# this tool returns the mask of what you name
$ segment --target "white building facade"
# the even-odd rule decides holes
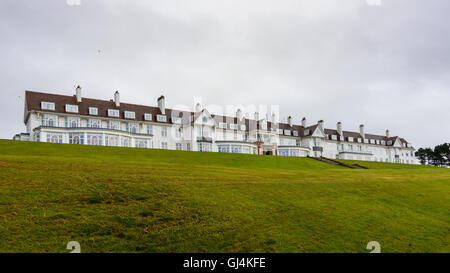
[[[245,118],[239,109],[233,117],[216,115],[210,113],[197,104],[194,112],[169,109],[165,107],[165,99],[162,95],[157,101],[158,107],[121,103],[119,91],[114,94],[114,99],[109,101],[86,98],[82,97],[82,89],[78,87],[74,96],[68,96],[30,91],[26,91],[24,121],[28,132],[13,136],[17,140],[87,145],[164,149],[192,151],[234,153],[304,157],[325,157],[333,159],[342,159],[415,164],[414,149],[405,139],[396,136],[391,137],[388,130],[385,135],[366,134],[361,124],[359,132],[343,131],[341,122],[337,124],[335,129],[326,129],[322,120],[310,126],[304,117],[299,125],[293,124],[293,120],[290,116],[287,123],[276,122],[274,115],[270,121],[265,118],[260,119],[257,112],[253,119]]]

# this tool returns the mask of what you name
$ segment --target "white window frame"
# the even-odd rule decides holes
[[[121,130],[121,126],[120,121],[118,121],[110,120],[108,123],[108,129],[117,130]],[[118,128],[113,128],[113,126],[110,126],[113,124],[118,125]]]
[[[264,121],[261,125],[261,127],[263,130],[267,130],[267,123],[265,122]]]
[[[172,118],[172,123],[177,124],[181,124],[181,118],[179,117],[172,117],[171,120]]]
[[[102,121],[99,119],[89,119],[88,122],[88,127],[91,128],[102,128]],[[97,124],[98,122],[98,126],[92,126],[93,123]]]
[[[167,117],[164,115],[157,115],[157,121],[160,122],[167,122]]]
[[[283,129],[277,129],[277,134],[283,134]]]
[[[111,117],[120,117],[120,111],[116,109],[108,109],[108,116]]]
[[[66,104],[65,107],[65,111],[69,113],[77,113],[79,112],[78,107],[78,105]]]
[[[298,135],[298,131],[293,131],[293,135],[297,137]]]
[[[287,129],[285,129],[284,132],[284,134],[290,136],[291,135],[291,131]]]
[[[161,126],[161,137],[167,137],[167,130],[168,132],[167,127],[163,126],[162,128]]]
[[[124,111],[124,115],[126,119],[135,119],[136,117],[135,112],[129,111]]]
[[[96,107],[89,107],[89,115],[97,116],[98,114],[98,108]]]
[[[221,122],[219,122],[219,126],[218,124],[219,128],[223,129],[227,129],[227,123]]]
[[[144,115],[144,119],[147,121],[152,121],[152,114],[145,113]]]
[[[53,102],[48,102],[42,101],[41,104],[41,108],[42,110],[46,110],[55,111],[55,103]]]
[[[230,125],[230,129],[234,130],[238,130],[238,125],[236,124],[230,124],[229,127]]]
[[[241,130],[244,131],[246,130],[246,125],[241,125]]]

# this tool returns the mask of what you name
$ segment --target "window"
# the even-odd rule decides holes
[[[40,136],[40,132],[36,133],[36,134],[35,138],[37,142],[40,142],[41,140]]]
[[[309,129],[305,129],[307,130],[304,130],[304,134],[305,136],[309,135]]]
[[[88,134],[87,137],[87,144],[90,145],[102,145],[103,141],[102,135],[100,134]]]
[[[125,118],[130,119],[135,119],[135,112],[127,111],[124,112]]]
[[[234,153],[241,153],[241,146],[239,145],[234,145],[232,146],[231,147],[231,152]]]
[[[358,142],[361,143],[362,141],[362,139],[360,138],[358,138]]]
[[[172,117],[172,123],[177,124],[181,124],[181,118],[179,117]]]
[[[293,131],[293,135],[297,137],[298,135],[298,131]]]
[[[137,123],[129,123],[127,127],[128,127],[127,130],[129,132],[135,134],[139,133],[139,124]]]
[[[119,130],[121,129],[120,122],[118,121],[109,121],[109,126],[108,128],[112,130]]]
[[[62,138],[63,140],[63,138],[62,134],[51,133],[47,133],[47,142],[52,143],[63,143]]]
[[[114,135],[105,135],[105,145],[108,146],[119,146],[119,137]]]
[[[91,128],[99,128],[103,127],[101,125],[101,120],[97,119],[89,119],[88,123],[88,127]]]
[[[224,130],[222,135],[222,139],[225,140],[227,139],[227,135],[225,130]]]
[[[392,145],[392,141],[390,139],[387,143],[387,145]]]
[[[367,144],[369,143],[369,139],[364,139],[364,143],[368,143]]]
[[[144,139],[136,139],[135,142],[135,147],[138,148],[148,148],[148,140]]]
[[[370,143],[373,144],[375,144],[375,140],[374,139],[370,139]]]
[[[119,117],[119,110],[112,109],[108,109],[108,116],[113,117]]]
[[[160,122],[167,122],[167,117],[163,115],[157,115],[157,121]]]
[[[78,107],[79,106],[75,105],[66,104],[65,106],[66,112],[73,113],[78,113]]]
[[[230,124],[230,129],[234,130],[238,130],[238,125],[236,124]]]
[[[205,152],[210,152],[211,150],[211,144],[209,143],[198,143],[198,151]]]
[[[386,141],[382,140],[381,143],[382,145],[386,145]]]
[[[283,134],[283,129],[277,129],[277,133],[279,134]]]
[[[227,124],[222,122],[219,123],[219,128],[223,129],[227,129]]]
[[[234,132],[234,140],[237,141],[238,140],[238,136],[237,132]]]
[[[124,147],[131,147],[131,138],[127,137],[121,137],[121,146]]]
[[[43,110],[47,110],[54,111],[55,109],[55,103],[51,102],[41,102],[41,109]]]
[[[89,115],[98,115],[98,108],[94,107],[89,107]]]
[[[229,147],[228,145],[219,145],[218,148],[218,152],[227,153],[229,153],[230,152]]]
[[[337,135],[332,135],[331,138],[333,140],[337,140]]]
[[[246,129],[246,125],[242,125],[240,126],[242,131],[245,131]]]
[[[289,130],[284,130],[284,134],[287,135],[291,136],[289,135],[291,135],[291,131]]]
[[[348,141],[350,142],[354,142],[354,138],[352,137],[348,137]]]
[[[148,113],[144,114],[144,119],[147,121],[152,121],[152,114],[146,114]]]
[[[67,117],[66,122],[66,127],[70,128],[74,128],[79,127],[80,120],[78,119],[80,118],[72,117]]]
[[[44,126],[53,127],[57,127],[57,116],[53,115],[44,115],[43,118],[42,125]]]
[[[176,150],[182,150],[182,144],[180,143],[176,143]]]
[[[263,130],[267,130],[267,123],[265,122],[264,121],[261,125],[261,127]]]
[[[153,135],[153,129],[152,125],[147,125],[147,134],[152,135]]]
[[[161,144],[161,148],[164,149],[168,149],[168,143],[166,142],[162,142]]]
[[[161,136],[163,137],[167,137],[167,127],[161,127]]]
[[[187,147],[186,145],[187,149],[187,151],[190,151],[191,149],[190,143],[187,143]]]

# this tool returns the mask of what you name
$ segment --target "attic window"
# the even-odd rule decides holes
[[[293,131],[293,135],[295,136],[298,136],[298,131]]]
[[[157,121],[160,122],[167,122],[167,117],[163,115],[157,115]]]
[[[127,111],[124,112],[125,118],[130,119],[135,119],[135,112]]]
[[[246,125],[241,125],[241,130],[245,131],[246,129]]]
[[[382,145],[385,145],[386,143],[383,139],[381,142]]]
[[[177,124],[181,124],[181,118],[179,117],[172,117],[172,123]]]
[[[98,115],[98,108],[94,107],[89,107],[89,115]]]
[[[41,109],[44,110],[49,110],[54,111],[55,109],[55,103],[51,102],[41,102]]]
[[[239,129],[238,128],[238,125],[236,124],[230,124],[230,129],[235,130]]]
[[[304,132],[305,137],[306,136],[309,135],[309,129],[306,129]]]
[[[65,106],[66,112],[73,113],[78,113],[78,106],[76,105],[65,104],[67,105]]]
[[[267,130],[267,123],[263,122],[265,123],[261,123],[263,124],[261,126],[263,130]]]
[[[108,116],[113,117],[119,117],[119,110],[113,109],[108,109]]]
[[[289,135],[291,135],[291,131],[289,130],[284,130],[284,134],[287,135],[291,136]]]
[[[219,123],[219,128],[224,129],[228,128],[227,127],[227,124],[222,122]]]
[[[283,129],[277,129],[277,133],[279,134],[283,134]]]
[[[332,140],[337,140],[337,135],[332,135],[331,138],[332,136]]]
[[[350,142],[354,142],[354,138],[352,137],[348,137],[348,141]]]
[[[387,143],[387,145],[392,145],[392,141],[390,139]]]
[[[144,119],[147,121],[152,121],[152,114],[144,114]]]

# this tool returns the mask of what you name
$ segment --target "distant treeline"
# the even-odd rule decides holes
[[[437,145],[434,149],[428,148],[420,148],[415,154],[416,156],[419,160],[422,165],[426,165],[439,166],[443,167],[446,166],[450,166],[450,143],[443,143],[445,144]]]

